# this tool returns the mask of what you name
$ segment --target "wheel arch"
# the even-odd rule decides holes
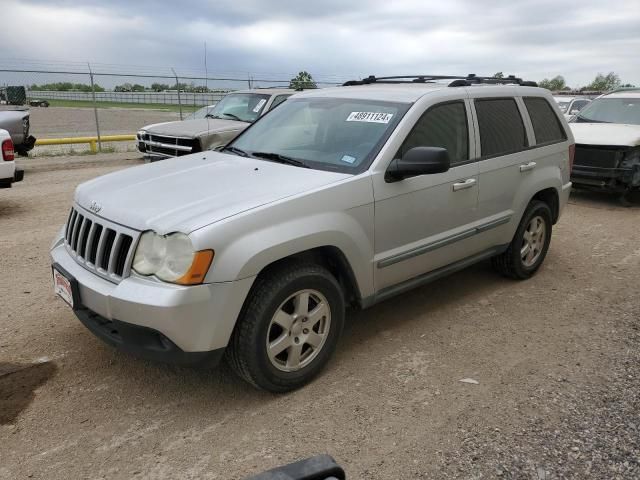
[[[323,245],[297,252],[282,258],[273,261],[263,267],[259,272],[256,279],[255,285],[258,279],[267,275],[276,269],[291,263],[312,263],[320,265],[326,268],[336,279],[342,288],[345,298],[346,305],[361,307],[362,296],[355,273],[343,251],[339,248],[333,245]]]
[[[529,203],[534,200],[538,200],[543,202],[547,204],[551,210],[552,216],[552,223],[555,225],[557,222],[559,217],[560,199],[558,191],[555,187],[550,187],[537,191],[530,200]]]

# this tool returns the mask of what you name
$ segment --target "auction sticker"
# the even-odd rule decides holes
[[[258,113],[263,106],[266,102],[266,99],[261,99],[254,108],[253,111],[254,113]]]
[[[379,123],[386,124],[390,121],[394,114],[387,113],[375,112],[351,112],[345,121],[352,122],[358,122]]]

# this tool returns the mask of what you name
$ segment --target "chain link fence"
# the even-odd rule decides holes
[[[135,141],[101,141],[102,137],[118,135],[133,135],[141,128],[150,124],[180,120],[202,107],[216,104],[229,91],[254,88],[287,87],[296,73],[260,74],[236,72],[216,73],[151,67],[119,66],[100,64],[84,64],[71,62],[54,64],[0,61],[0,110],[30,108],[30,134],[39,139],[60,139],[83,137],[97,137],[98,150],[103,152],[126,151],[136,152]],[[90,153],[89,144],[36,146],[29,154],[34,156]],[[318,88],[338,85],[349,79],[336,76],[320,76],[313,80]]]

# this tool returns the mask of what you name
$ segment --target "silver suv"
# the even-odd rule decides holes
[[[548,91],[518,84],[493,85],[494,79],[425,77],[407,80],[370,77],[344,86],[297,94],[246,130],[222,152],[211,151],[116,172],[78,186],[68,220],[51,247],[55,290],[93,333],[111,345],[145,357],[184,364],[214,363],[224,357],[242,378],[263,389],[279,392],[298,388],[320,372],[336,348],[348,307],[364,308],[490,257],[496,269],[508,277],[525,280],[539,269],[549,248],[552,230],[569,198],[573,136]]]

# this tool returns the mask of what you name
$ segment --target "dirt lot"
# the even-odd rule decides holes
[[[91,136],[96,136],[94,111],[90,108],[55,107],[43,108],[31,107],[30,114],[31,133],[37,138],[49,138]],[[149,109],[121,108],[104,108],[98,110],[101,133],[102,135],[123,134],[134,134],[142,127],[149,124],[167,121],[179,120],[179,114],[175,112]]]
[[[333,455],[347,469],[349,479],[479,478],[640,478],[640,380],[638,275],[640,271],[640,208],[622,208],[606,196],[575,194],[555,231],[549,255],[540,273],[526,283],[501,279],[484,263],[350,317],[337,355],[323,375],[301,391],[278,396],[256,391],[222,369],[196,371],[147,363],[116,352],[93,337],[52,293],[47,248],[66,218],[74,188],[79,182],[134,164],[122,155],[103,164],[75,158],[75,168],[66,168],[66,160],[28,160],[25,182],[0,193],[0,270],[3,275],[3,307],[0,311],[0,478],[68,479],[73,478],[236,478],[323,451]],[[463,378],[477,379],[478,385],[459,382]]]

